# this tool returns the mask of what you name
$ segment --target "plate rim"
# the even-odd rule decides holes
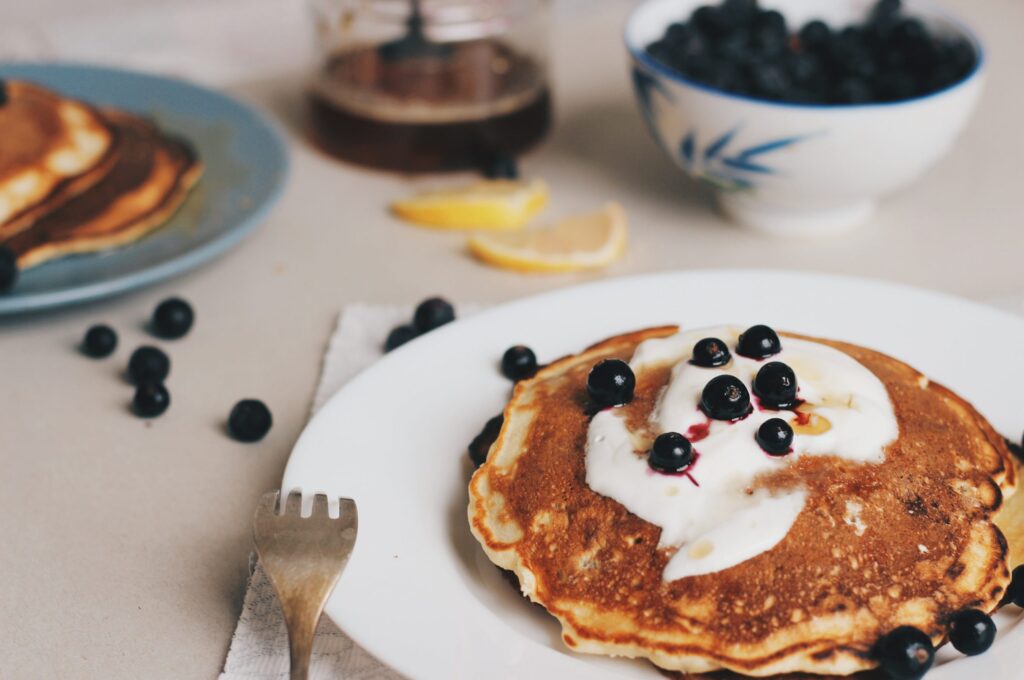
[[[63,71],[68,74],[80,73],[135,78],[173,84],[190,90],[205,97],[210,97],[226,102],[252,119],[271,142],[266,151],[277,158],[276,170],[272,175],[270,191],[261,194],[258,204],[245,217],[207,241],[143,269],[106,280],[59,289],[12,296],[0,296],[0,318],[29,314],[106,298],[149,286],[189,272],[222,256],[237,246],[263,223],[281,198],[291,173],[291,159],[284,127],[258,108],[229,94],[181,77],[95,63],[36,60],[16,61],[0,60],[0,73],[15,70]]]
[[[631,284],[697,276],[717,276],[737,274],[760,277],[801,277],[818,281],[825,280],[842,284],[874,287],[878,290],[898,291],[902,294],[929,297],[941,305],[966,305],[1000,318],[1004,321],[1024,328],[1024,318],[1000,308],[943,291],[935,290],[897,281],[812,270],[755,268],[716,268],[668,270],[607,278],[559,288],[493,305],[473,314],[469,323],[484,324],[492,317],[506,314],[517,308],[545,304],[548,300],[626,283]],[[410,350],[408,345],[379,358],[355,375],[310,418],[290,452],[282,478],[281,489],[314,488],[314,484],[299,484],[299,478],[311,479],[309,474],[304,474],[297,468],[307,464],[306,457],[316,466],[316,455],[305,456],[301,454],[308,433],[316,422],[329,420],[332,404],[341,401],[344,393],[361,388],[362,384],[373,381],[378,368],[393,356],[405,356]],[[343,604],[331,597],[323,612],[362,649],[399,673],[413,674],[416,669],[408,662],[389,653],[395,646],[378,644],[372,633],[351,632],[342,624]],[[1000,649],[1006,649],[997,657],[994,653],[957,659],[957,672],[969,672],[983,665],[990,671],[1013,651],[1004,639]],[[459,333],[460,324],[451,324],[431,332],[434,342],[441,342],[448,336]],[[1020,614],[1010,634],[1018,641],[1024,638],[1024,614]],[[948,671],[940,676],[945,680],[950,677]],[[585,658],[590,655],[576,655]]]

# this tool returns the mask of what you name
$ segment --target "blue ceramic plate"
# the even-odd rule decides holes
[[[43,309],[112,295],[177,275],[212,259],[240,242],[264,217],[284,187],[288,166],[287,151],[282,137],[264,117],[251,108],[223,95],[177,79],[100,67],[51,64],[0,64],[0,78],[15,78],[33,81],[72,97],[100,106],[112,106],[154,118],[163,129],[189,139],[205,164],[205,173],[183,205],[166,225],[132,245],[95,254],[63,258],[25,271],[12,292],[0,296],[0,315]]]

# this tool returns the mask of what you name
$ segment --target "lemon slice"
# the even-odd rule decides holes
[[[567,218],[550,227],[498,234],[480,234],[469,239],[468,246],[471,252],[482,261],[495,266],[527,272],[569,272],[604,267],[625,253],[628,241],[628,230],[625,212],[618,203],[609,203],[600,212]]]
[[[548,198],[548,188],[542,180],[527,181],[513,180],[481,180],[468,185],[452,189],[422,193],[407,199],[393,202],[392,211],[401,218],[420,225],[444,229],[505,230],[521,228],[546,205]]]

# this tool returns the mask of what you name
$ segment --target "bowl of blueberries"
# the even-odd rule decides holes
[[[978,38],[962,21],[928,0],[765,0],[726,0],[715,6],[696,0],[646,0],[632,12],[625,29],[636,99],[652,135],[673,160],[691,176],[714,185],[721,209],[734,221],[763,232],[792,236],[820,235],[844,231],[868,219],[880,198],[913,182],[949,150],[973,111],[984,81],[984,55]]]

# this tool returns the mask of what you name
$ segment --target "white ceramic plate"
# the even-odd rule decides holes
[[[299,440],[285,473],[283,487],[351,497],[358,502],[361,527],[354,554],[326,610],[330,617],[367,650],[408,677],[446,679],[550,678],[590,680],[631,678],[657,680],[661,675],[645,662],[585,656],[570,652],[561,644],[557,622],[521,597],[487,560],[468,530],[466,483],[471,470],[465,452],[467,443],[505,403],[510,390],[496,363],[510,344],[528,343],[544,362],[575,351],[610,335],[647,326],[674,323],[692,327],[724,322],[747,324],[762,322],[783,329],[857,342],[905,360],[972,401],[1004,433],[1019,433],[1024,425],[1024,320],[989,308],[942,295],[891,284],[814,274],[744,271],[705,271],[609,280],[504,305],[446,326],[397,350],[354,379],[320,411]],[[1014,679],[1024,666],[1024,628],[1018,608],[1000,615],[1000,638],[987,654],[967,660],[946,649],[927,680],[971,678]]]

